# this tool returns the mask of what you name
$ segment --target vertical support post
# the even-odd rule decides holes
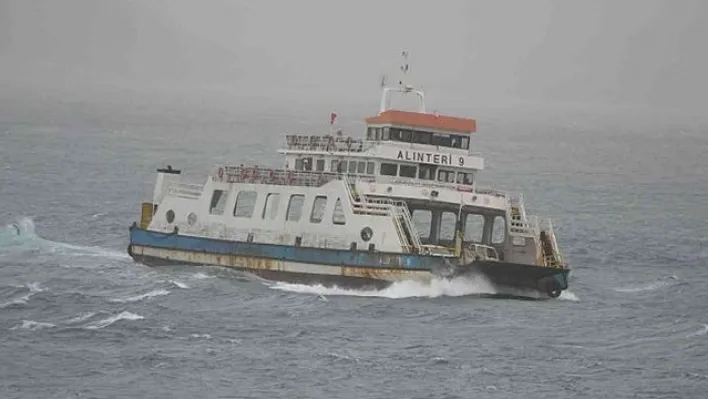
[[[484,216],[484,222],[482,240],[482,245],[491,245],[493,229],[494,225],[494,216],[486,214]]]
[[[430,243],[433,245],[438,245],[439,241],[440,226],[442,214],[441,210],[431,210],[430,239]]]

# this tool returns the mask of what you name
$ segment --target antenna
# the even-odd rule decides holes
[[[398,87],[386,87],[386,76],[384,75],[381,80],[382,94],[380,109],[380,114],[390,108],[389,92],[398,92],[403,94],[412,93],[418,97],[419,103],[418,112],[425,112],[425,106],[424,95],[421,90],[416,90],[413,86],[408,83],[408,76],[410,72],[410,65],[408,59],[409,53],[405,49],[401,53],[402,61],[400,67],[401,78],[398,81]]]
[[[404,50],[401,54],[402,56],[402,62],[400,67],[401,73],[401,78],[398,83],[403,88],[407,90],[413,89],[407,83],[407,79],[410,68],[410,65],[408,61],[408,52]]]

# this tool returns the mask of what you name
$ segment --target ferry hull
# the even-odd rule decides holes
[[[424,282],[441,277],[454,278],[461,275],[482,275],[492,283],[500,294],[505,296],[538,297],[538,292],[553,297],[557,296],[547,287],[567,288],[567,270],[498,262],[479,262],[454,268],[453,273],[445,275],[437,272],[450,266],[443,258],[436,256],[328,249],[239,242],[150,231],[135,226],[131,228],[131,241],[127,251],[136,262],[151,266],[184,264],[189,265],[212,265],[228,267],[245,271],[269,280],[303,284],[317,284],[359,289],[382,289],[397,281],[414,280]],[[530,290],[534,293],[524,293],[519,290]],[[549,278],[555,282],[551,286],[548,282]]]
[[[558,297],[562,291],[568,288],[569,269],[546,267],[505,262],[491,261],[477,261],[460,267],[456,270],[455,275],[463,275],[468,274],[485,276],[490,282],[496,286],[521,291],[535,291],[549,296],[553,298]]]

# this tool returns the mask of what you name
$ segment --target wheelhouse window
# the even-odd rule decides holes
[[[417,173],[417,169],[416,166],[406,165],[400,165],[399,174],[399,176],[404,177],[411,178],[415,178]]]
[[[349,161],[348,169],[348,173],[351,174],[355,174],[357,170],[357,162],[355,161]]]
[[[257,191],[241,191],[237,194],[236,201],[234,206],[233,215],[234,217],[238,217],[251,218],[253,214],[254,209],[257,196]]]
[[[392,130],[388,127],[384,127],[382,130],[382,140],[386,141],[390,140],[390,130]]]
[[[339,170],[338,171],[339,160],[332,160],[330,164],[330,172],[338,172]]]
[[[368,163],[367,161],[366,174],[371,175],[373,175],[375,172],[375,163],[370,161]]]
[[[381,163],[380,168],[380,175],[393,176],[397,176],[398,172],[398,166],[397,164],[385,163]]]
[[[318,159],[316,162],[316,171],[324,171],[325,167],[325,160],[323,159]]]
[[[224,190],[214,190],[212,197],[210,202],[209,213],[215,215],[223,215],[226,203],[226,196]]]
[[[307,157],[305,158],[300,158],[296,159],[295,164],[295,168],[296,170],[307,171],[311,171],[313,167],[313,162],[312,157]]]
[[[415,131],[413,133],[413,141],[414,143],[427,144],[431,144],[432,142],[432,133],[429,132]]]

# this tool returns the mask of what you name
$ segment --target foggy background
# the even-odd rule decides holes
[[[430,109],[461,110],[465,115],[478,116],[478,109],[529,105],[545,107],[637,108],[702,116],[708,100],[706,43],[708,3],[700,0],[537,1],[297,1],[46,1],[0,0],[0,95],[10,106],[18,99],[152,105],[180,103],[229,108],[245,101],[256,110],[262,106],[297,107],[325,119],[330,111],[313,107],[337,108],[341,115],[350,104],[365,107],[363,114],[377,110],[381,75],[387,74],[393,82],[401,50],[409,50],[413,83],[425,88]]]

